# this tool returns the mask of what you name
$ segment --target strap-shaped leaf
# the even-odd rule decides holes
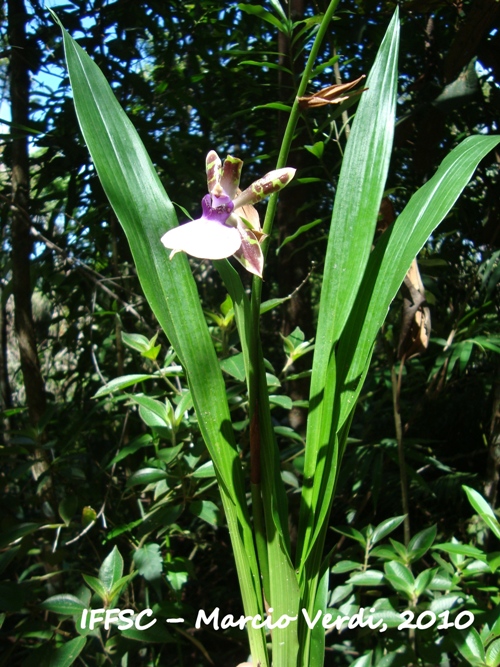
[[[395,118],[397,83],[397,65],[399,38],[399,26],[398,13],[396,10],[366,82],[366,89],[362,94],[345,152],[335,197],[326,256],[317,335],[320,343],[323,336],[327,336],[332,346],[337,341],[343,329],[356,296],[369,257],[392,151]]]
[[[323,279],[310,394],[303,490],[299,526],[299,541],[297,553],[297,562],[301,561],[309,550],[309,541],[314,533],[318,519],[317,506],[331,500],[321,495],[320,490],[325,488],[322,476],[335,474],[331,467],[326,470],[325,463],[337,460],[327,448],[333,447],[335,434],[332,430],[336,377],[335,348],[356,297],[369,256],[380,205],[386,180],[392,146],[397,86],[397,61],[399,37],[399,19],[396,11],[387,31],[366,84],[367,89],[362,95],[347,145],[338,184],[332,218]]]
[[[355,305],[338,347],[337,358],[339,383],[337,390],[337,405],[340,410],[337,429],[341,426],[353,408],[362,386],[366,367],[369,361],[375,338],[386,316],[390,304],[397,292],[411,263],[430,235],[445,217],[469,181],[480,160],[500,142],[500,136],[474,136],[466,139],[445,158],[434,176],[414,194],[401,214],[390,229],[382,235],[371,255]]]
[[[195,283],[185,255],[180,253],[172,259],[160,242],[161,235],[177,223],[173,207],[161,184],[149,157],[133,125],[121,108],[100,70],[71,37],[64,32],[65,51],[79,124],[104,189],[128,239],[144,293],[153,311],[177,353],[187,373],[202,430],[217,468],[228,490],[231,490],[232,465],[237,456],[228,454],[233,445],[225,389],[214,348],[205,323]]]
[[[185,370],[202,434],[214,463],[232,539],[246,613],[251,616],[262,612],[261,585],[248,516],[240,463],[236,450],[223,378],[201,308],[198,293],[185,255],[179,253],[172,260],[160,242],[160,237],[177,223],[174,209],[160,182],[150,159],[134,127],[120,106],[99,68],[68,34],[63,30],[65,52],[78,120],[101,182],[129,242],[143,291],[153,311],[175,350]],[[264,631],[249,627],[252,654],[264,665],[268,664]]]

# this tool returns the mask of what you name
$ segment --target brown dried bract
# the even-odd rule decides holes
[[[402,323],[398,348],[398,359],[409,359],[422,353],[428,348],[431,328],[431,320],[430,311],[425,298],[425,291],[416,260],[415,258],[404,280],[403,287],[404,299]]]
[[[335,84],[325,88],[310,96],[303,97],[299,97],[299,108],[304,109],[318,107],[330,104],[339,104],[348,99],[353,94],[358,95],[368,89],[364,88],[350,94],[346,94],[354,88],[365,79],[365,74],[354,81],[342,84]]]

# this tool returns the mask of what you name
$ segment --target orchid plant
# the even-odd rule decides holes
[[[329,561],[323,550],[335,488],[354,410],[368,369],[376,335],[412,261],[437,225],[443,220],[470,179],[479,161],[499,143],[499,137],[480,135],[467,138],[447,156],[434,176],[414,195],[391,228],[372,246],[391,155],[396,106],[399,23],[397,10],[390,24],[362,93],[347,144],[337,185],[324,270],[313,364],[297,544],[293,554],[290,542],[287,497],[281,476],[279,452],[271,419],[259,325],[262,279],[279,190],[291,181],[295,170],[286,167],[295,130],[313,73],[317,55],[339,2],[332,0],[318,27],[289,117],[276,168],[240,193],[241,160],[229,155],[223,163],[213,150],[206,159],[208,193],[202,199],[202,217],[178,226],[174,209],[135,130],[97,66],[64,30],[64,45],[79,123],[102,184],[129,241],[145,296],[183,366],[200,427],[213,464],[230,533],[246,616],[268,619],[273,632],[263,623],[247,624],[252,665],[264,667],[320,667],[324,660],[325,628],[311,620],[327,608]],[[224,381],[205,320],[186,253],[213,261],[232,299],[245,366],[250,416],[250,476],[246,481],[233,431]],[[254,275],[250,296],[246,293],[239,274],[227,258],[233,257]],[[262,227],[254,205],[269,194],[270,198]],[[335,101],[329,91],[325,104]]]

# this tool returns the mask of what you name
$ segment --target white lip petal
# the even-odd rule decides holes
[[[184,224],[170,230],[162,236],[161,241],[165,247],[177,251],[183,251],[192,256],[203,259],[222,259],[232,256],[240,247],[242,239],[237,229],[212,220],[199,219]]]

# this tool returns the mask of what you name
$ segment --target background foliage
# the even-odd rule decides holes
[[[102,605],[153,609],[162,617],[183,616],[192,628],[198,610],[219,606],[227,613],[241,614],[236,578],[219,497],[180,367],[142,298],[127,244],[108,205],[78,130],[64,66],[59,31],[40,4],[11,0],[3,6],[1,75],[4,94],[3,166],[0,175],[2,216],[2,323],[1,386],[3,415],[0,607],[3,612],[1,664],[71,664],[77,653],[82,664],[232,665],[245,658],[245,636],[239,632],[186,632],[184,625],[135,634],[95,631],[82,641],[73,622],[83,604]],[[485,159],[464,195],[418,258],[432,318],[432,337],[428,350],[403,364],[399,413],[394,413],[392,368],[399,372],[398,347],[403,297],[396,299],[378,342],[374,362],[356,413],[331,524],[343,532],[329,531],[328,546],[335,549],[330,605],[367,604],[376,597],[398,610],[429,603],[455,593],[476,614],[487,655],[476,649],[477,664],[495,664],[496,620],[488,610],[498,594],[494,577],[496,542],[470,508],[460,485],[475,487],[496,506],[500,410],[499,326],[499,154]],[[204,190],[204,157],[211,148],[245,158],[245,184],[273,167],[290,104],[323,2],[295,2],[288,8],[299,25],[292,36],[278,31],[276,1],[259,5],[212,2],[117,2],[56,4],[61,21],[103,70],[140,134],[181,217],[196,216]],[[456,5],[415,1],[402,4],[402,37],[396,144],[379,226],[382,231],[454,146],[467,135],[499,131],[498,3],[475,0]],[[304,112],[294,144],[291,163],[299,169],[294,185],[283,192],[264,285],[265,299],[295,295],[263,316],[273,408],[294,524],[303,457],[304,406],[310,358],[299,345],[313,337],[331,201],[353,110],[328,107]],[[14,333],[14,276],[16,269],[12,175],[16,162],[16,140],[29,137],[30,198],[23,220],[33,242],[29,255],[34,326],[46,407],[41,416],[32,410]],[[314,89],[367,74],[393,10],[393,3],[343,2],[320,58]],[[327,664],[381,664],[383,652],[402,652],[393,664],[407,664],[416,654],[418,663],[469,664],[457,638],[390,631],[387,635],[351,631],[327,636]],[[226,376],[242,460],[248,457],[247,407],[231,305],[209,261],[192,263],[211,331]],[[377,553],[366,547],[367,526],[402,513],[397,441],[398,414],[405,448],[411,531],[427,548],[410,558],[415,575],[437,568],[418,594],[397,583],[384,563],[407,560],[394,544]],[[14,18],[26,28],[22,57],[30,79],[13,78]],[[29,123],[11,123],[17,93],[29,96]],[[431,551],[430,546],[454,541],[478,546],[480,552]],[[379,572],[378,580],[352,579],[354,570]],[[402,525],[395,521],[391,537],[404,542]],[[53,595],[65,596],[61,604],[41,605]],[[311,229],[290,239],[305,224]],[[105,582],[105,591],[88,575]]]

